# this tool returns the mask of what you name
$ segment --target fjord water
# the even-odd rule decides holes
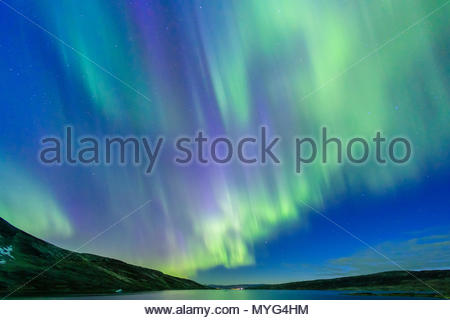
[[[119,299],[128,300],[375,300],[388,300],[421,299],[429,299],[431,298],[399,296],[363,295],[358,295],[348,291],[300,290],[166,290],[162,291],[157,291],[129,294],[120,294],[99,296],[77,297],[82,299],[101,300]],[[69,298],[74,300],[74,297]]]

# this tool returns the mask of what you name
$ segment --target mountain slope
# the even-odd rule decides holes
[[[202,289],[206,287],[193,281],[167,275],[159,271],[131,265],[118,260],[112,259],[90,254],[77,253],[63,249],[41,240],[22,231],[0,218],[0,295],[3,296],[17,289],[12,296],[39,296],[85,294],[109,294],[117,291],[130,292],[171,289]],[[20,287],[28,281],[24,287]]]
[[[365,291],[382,291],[394,293],[397,292],[408,292],[412,294],[423,292],[428,292],[429,296],[442,297],[446,297],[450,296],[450,270],[431,270],[427,271],[391,271],[365,275],[328,279],[294,282],[278,284],[269,284],[250,287],[249,289],[310,290],[342,290]]]

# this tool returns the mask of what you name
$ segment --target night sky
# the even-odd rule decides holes
[[[80,251],[103,255],[207,283],[268,283],[361,274],[386,270],[450,268],[450,78],[450,5],[444,0],[366,1],[358,0],[260,1],[160,1],[54,0],[26,1],[0,0],[0,216],[23,230],[72,251],[144,203],[152,201]],[[77,137],[115,135],[146,137],[153,141],[164,135],[167,143],[151,175],[145,175],[145,165],[43,165],[38,161],[44,135],[63,137],[66,125],[72,126]],[[408,164],[377,164],[372,153],[368,162],[360,165],[315,162],[296,175],[293,154],[295,136],[318,136],[323,125],[331,135],[347,140],[358,136],[370,141],[378,130],[388,139],[399,136],[410,139],[414,154]],[[283,139],[276,149],[282,161],[280,165],[203,164],[175,165],[173,141],[181,135],[193,136],[201,129],[211,137],[226,136],[235,140],[244,136],[257,136],[261,125],[267,126],[270,135]]]

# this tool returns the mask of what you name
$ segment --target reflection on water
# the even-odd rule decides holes
[[[129,294],[121,294],[98,296],[77,297],[76,299],[103,299],[107,300],[112,299],[137,300],[330,300],[383,299],[427,299],[422,297],[387,296],[365,295],[354,295],[347,291],[331,291],[309,290],[167,290],[165,291],[158,291]]]

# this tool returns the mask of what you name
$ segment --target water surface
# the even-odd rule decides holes
[[[166,290],[164,291],[155,291],[129,294],[123,293],[111,295],[95,296],[77,297],[74,299],[105,299],[153,300],[354,300],[358,299],[369,300],[378,300],[387,299],[391,300],[406,299],[431,299],[424,297],[392,296],[387,296],[367,295],[363,294],[359,295],[349,291],[335,291],[329,290],[325,291],[319,290]],[[379,291],[372,293],[383,293]]]

